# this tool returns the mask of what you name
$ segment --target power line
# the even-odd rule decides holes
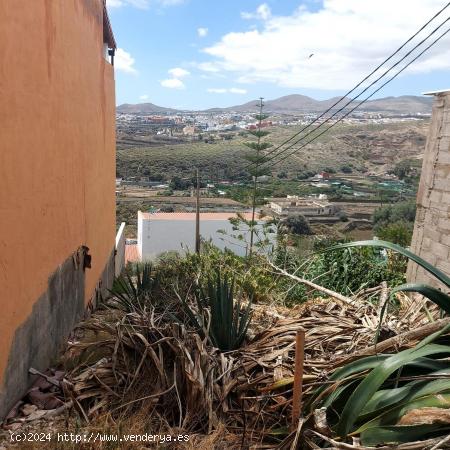
[[[440,40],[446,35],[450,32],[450,28],[449,28],[437,38],[428,46],[415,57],[406,65],[388,80],[367,97],[363,101],[357,105],[319,134],[293,151],[289,153],[279,160],[272,164],[277,164],[283,161],[312,142],[325,133],[330,129],[339,123],[355,110],[367,101],[374,95],[399,75],[407,68],[418,59],[427,51]],[[279,153],[273,157],[268,159],[264,164],[267,163],[280,156],[284,151]],[[297,143],[298,143],[301,139],[294,143],[291,147]]]
[[[397,66],[403,61],[414,51],[419,47],[441,28],[442,26],[450,20],[450,17],[449,17],[437,27],[425,38],[412,49],[402,58],[396,63],[392,66],[386,71],[376,80],[372,83],[359,94],[358,97],[383,78],[387,74],[393,69]],[[345,105],[328,118],[318,126],[296,141],[285,148],[283,150],[272,157],[267,159],[264,163],[271,161],[291,148],[299,142],[303,140],[323,126],[327,123],[338,114],[344,110],[353,100]],[[379,88],[362,102],[360,102],[350,111],[352,112],[364,103],[376,93],[381,89]],[[386,85],[388,83],[384,83],[382,87]],[[394,77],[389,80],[395,79]]]
[[[264,155],[266,157],[274,153],[283,146],[305,131],[322,118],[349,95],[359,87],[381,68],[385,63],[389,61],[397,54],[422,31],[437,17],[447,8],[450,6],[450,1],[430,19],[413,35],[409,38],[388,57],[380,64],[368,75],[319,116],[310,123],[286,140]],[[400,60],[393,66],[376,80],[366,87],[363,91],[353,98],[324,122],[319,126],[321,126],[344,109],[351,103],[358,98],[408,56],[419,46],[440,28],[444,25],[445,21],[423,40],[418,44]],[[247,169],[250,165],[243,168]],[[311,133],[308,133],[304,138]]]

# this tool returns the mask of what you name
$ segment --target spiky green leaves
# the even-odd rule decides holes
[[[150,300],[152,290],[157,286],[158,280],[158,275],[153,269],[152,263],[147,262],[135,264],[128,268],[114,280],[112,288],[110,291],[115,300],[124,311],[132,312],[139,308],[142,310]]]
[[[338,436],[360,435],[363,445],[377,445],[383,443],[398,443],[427,437],[432,432],[446,429],[447,425],[428,427],[421,424],[404,425],[399,423],[402,417],[410,411],[426,407],[441,408],[450,408],[450,367],[446,359],[450,356],[450,346],[433,343],[436,339],[449,332],[450,324],[441,330],[424,339],[412,349],[408,349],[392,355],[380,355],[353,362],[336,371],[329,380],[336,382],[334,386],[328,386],[329,395],[323,396],[328,391],[323,388],[316,393],[312,407],[317,406],[318,399],[322,400],[323,405],[337,413],[337,421],[334,426]],[[403,378],[408,380],[411,375],[423,374],[423,379],[412,380],[396,388],[396,373],[400,369]],[[435,357],[445,358],[439,361]],[[346,401],[345,396],[351,392]]]
[[[244,341],[248,327],[251,321],[251,298],[243,308],[241,295],[235,302],[234,295],[234,279],[230,279],[217,271],[215,279],[209,277],[206,286],[199,286],[196,295],[196,308],[194,309],[184,301],[184,308],[187,315],[203,336],[207,335],[213,345],[223,351],[230,351],[239,348]]]

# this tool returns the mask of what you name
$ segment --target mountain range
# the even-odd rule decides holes
[[[431,113],[432,101],[432,97],[414,96],[404,96],[394,97],[389,97],[370,100],[360,106],[356,111],[385,113],[394,114],[427,114]],[[327,100],[316,100],[307,96],[297,94],[293,94],[275,99],[265,101],[265,112],[285,114],[306,113],[320,113],[329,108],[341,98],[339,97],[334,97]],[[183,112],[180,110],[158,106],[151,103],[140,103],[138,104],[122,104],[117,107],[117,112],[123,113],[140,114],[161,114]],[[213,108],[197,112],[209,112],[213,113],[228,112],[256,112],[258,100],[254,100],[243,104],[225,108]],[[340,108],[351,99],[346,99],[346,102],[340,102],[335,109]],[[348,108],[354,107],[356,103],[352,103]]]

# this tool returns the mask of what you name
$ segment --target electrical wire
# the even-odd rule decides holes
[[[330,129],[339,123],[368,100],[399,75],[407,68],[418,59],[427,51],[446,35],[450,32],[450,27],[429,45],[416,56],[407,64],[400,70],[379,87],[367,97],[335,122],[316,136],[307,142],[303,144],[298,148],[284,156],[279,160],[272,164],[278,164],[286,159],[312,142],[325,133]],[[270,162],[279,157],[284,151],[279,153],[273,157],[264,162],[263,164]],[[300,139],[290,147],[290,148],[297,143],[303,139]],[[450,20],[450,18],[446,20]]]
[[[410,42],[419,34],[436,18],[450,6],[450,2],[449,2],[432,17],[415,33],[409,38],[399,47],[387,58],[381,63],[369,74],[350,90],[346,93],[336,102],[327,109],[319,116],[310,123],[266,154],[267,156],[273,153],[310,127],[322,118],[335,107],[344,100],[359,87],[381,68],[385,64],[393,58],[397,54]],[[364,93],[366,91],[363,91],[356,97],[351,100],[354,100]],[[349,101],[346,106],[350,103]]]

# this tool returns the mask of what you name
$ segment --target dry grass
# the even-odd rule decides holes
[[[130,313],[111,307],[96,312],[77,328],[74,339],[69,344],[63,360],[67,370],[63,385],[65,400],[73,402],[74,408],[69,415],[61,417],[51,425],[34,425],[65,431],[70,430],[90,433],[165,434],[190,434],[189,442],[171,444],[170,448],[190,449],[253,448],[291,448],[296,432],[290,432],[296,332],[302,327],[306,332],[304,390],[303,399],[306,404],[316,387],[324,384],[334,368],[341,366],[358,355],[376,353],[373,340],[380,314],[378,303],[373,299],[386,298],[386,287],[364,291],[348,302],[335,299],[313,299],[303,305],[291,309],[256,305],[252,328],[258,333],[239,351],[221,353],[212,347],[196,333],[173,321],[173,317],[150,306]],[[426,315],[421,305],[399,294],[399,308],[387,316],[383,329],[383,352],[392,352],[412,346],[422,338],[420,330],[429,327],[430,319],[438,320],[438,310],[431,308]],[[300,431],[303,448],[363,448],[337,442],[322,434],[310,419]],[[83,444],[82,448],[97,449],[160,448],[155,446],[145,447],[133,444],[97,443]],[[31,444],[19,448],[76,448],[66,443],[58,447],[53,444]],[[425,443],[396,446],[399,450],[426,448]],[[428,442],[430,448],[439,441]],[[411,335],[412,328],[420,331]]]

